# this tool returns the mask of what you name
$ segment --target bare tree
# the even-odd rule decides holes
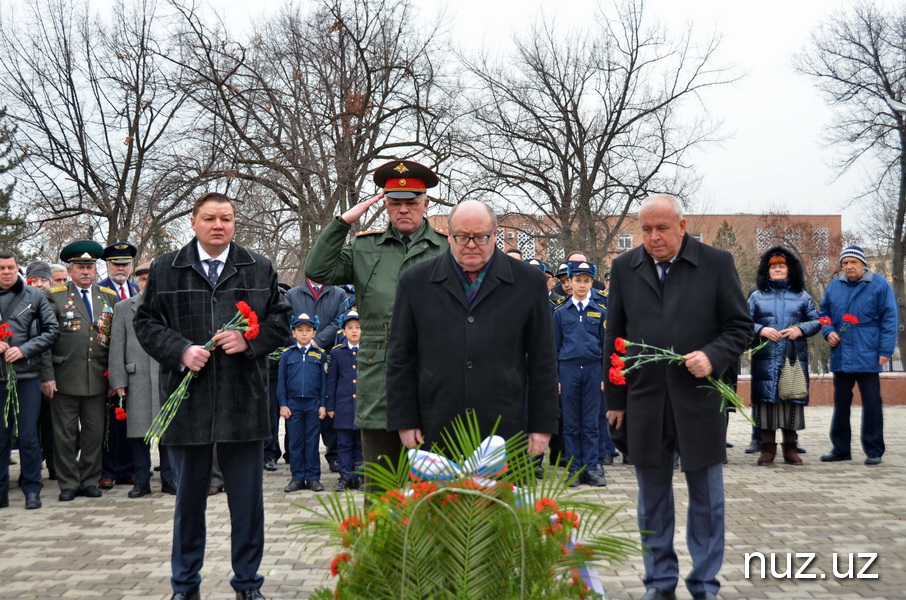
[[[25,189],[21,190],[31,202],[30,217],[44,223],[77,222],[83,236],[101,235],[108,242],[129,239],[141,247],[166,244],[166,225],[187,212],[187,198],[205,177],[214,157],[209,145],[195,148],[184,135],[193,125],[183,117],[185,97],[178,84],[179,72],[159,57],[166,51],[166,35],[156,16],[156,4],[151,0],[117,1],[104,20],[91,17],[87,4],[65,0],[31,0],[20,14],[0,22],[0,90],[10,102],[10,114],[18,126],[17,143],[24,155],[20,171]]]
[[[696,101],[703,88],[730,82],[728,70],[712,65],[718,41],[715,37],[696,47],[690,29],[674,41],[661,28],[649,24],[642,0],[629,0],[613,8],[613,16],[600,9],[594,25],[584,31],[560,32],[552,21],[542,19],[528,34],[515,39],[515,55],[495,64],[486,57],[466,61],[467,69],[479,80],[479,90],[466,96],[475,126],[467,152],[483,175],[470,192],[503,200],[512,211],[540,214],[550,226],[551,245],[566,249],[581,248],[596,262],[606,254],[627,213],[650,191],[667,191],[684,198],[695,188],[696,179],[684,156],[691,147],[713,139],[715,128],[706,120],[679,111],[686,101]]]
[[[194,6],[176,4],[182,16],[181,55],[173,58],[192,75],[186,89],[201,109],[213,117],[210,126],[220,128],[227,156],[221,167],[244,190],[262,199],[268,194],[277,201],[268,220],[273,226],[284,227],[292,221],[295,228],[295,261],[301,263],[323,224],[361,199],[369,170],[377,160],[411,157],[435,167],[447,160],[452,119],[450,95],[439,86],[442,46],[433,35],[420,35],[411,27],[416,18],[408,0],[319,0],[309,14],[290,4],[270,20],[257,25],[250,43],[235,42],[222,26],[208,26]]]
[[[838,112],[828,134],[829,140],[844,152],[838,167],[841,173],[866,160],[873,166],[879,162],[869,189],[862,195],[872,204],[885,204],[891,217],[892,283],[897,300],[899,323],[898,346],[906,349],[906,282],[903,277],[906,260],[906,114],[895,109],[895,103],[906,101],[906,8],[902,4],[892,10],[881,9],[873,2],[863,1],[832,16],[813,31],[810,45],[796,57],[795,64],[799,71],[812,77]]]

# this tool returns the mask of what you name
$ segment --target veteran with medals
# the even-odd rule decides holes
[[[106,371],[114,304],[119,300],[113,291],[95,284],[97,273],[96,263],[104,249],[94,241],[80,241],[69,244],[61,251],[60,258],[66,265],[71,280],[68,284],[51,287],[45,293],[60,327],[60,336],[49,352],[50,361],[45,360],[42,376],[42,393],[51,399],[55,462],[60,490],[59,501],[70,501],[79,495],[94,498],[103,495],[97,486],[101,473],[101,449],[104,437],[104,414],[108,389]],[[76,447],[76,436],[80,434],[80,448]]]

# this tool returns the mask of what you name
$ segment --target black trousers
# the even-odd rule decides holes
[[[260,588],[265,579],[258,573],[264,550],[263,461],[263,441],[246,442],[217,442],[217,455],[223,475],[231,521],[231,558],[234,575],[230,583],[235,591]],[[177,478],[177,493],[174,513],[171,584],[174,592],[190,593],[198,590],[200,586],[206,539],[205,514],[211,480],[214,444],[199,445],[168,445],[167,450]]]

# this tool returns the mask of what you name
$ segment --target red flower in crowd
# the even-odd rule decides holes
[[[819,324],[823,326],[829,326],[832,324],[832,320],[828,317],[820,317],[819,320]]]
[[[244,335],[245,339],[250,340],[254,339],[260,333],[260,328],[257,323],[251,326],[245,331]]]
[[[120,407],[116,407],[115,410],[115,419],[120,421],[128,419],[127,418],[127,414],[126,410]]]
[[[103,374],[104,377],[107,378],[108,378],[109,374],[109,371],[107,370],[105,370]]]
[[[848,314],[848,313],[843,315],[843,321],[853,324],[858,324],[859,322],[858,318],[851,314]]]
[[[0,341],[5,341],[9,339],[13,336],[13,332],[8,329],[10,324],[6,323],[0,325]]]
[[[535,502],[535,508],[537,512],[543,512],[547,510],[553,512],[557,512],[559,508],[557,501],[554,499],[543,497]]]
[[[626,354],[626,340],[619,337],[615,339],[615,347],[616,351],[622,354]]]
[[[349,531],[355,529],[361,529],[365,526],[362,520],[358,515],[351,515],[345,519],[341,523],[339,527],[339,531],[342,532]]]
[[[331,562],[330,569],[331,576],[337,577],[339,573],[339,568],[342,563],[351,561],[352,558],[350,554],[343,552],[345,553],[340,554],[333,558]]]
[[[612,366],[618,370],[622,371],[625,367],[625,363],[622,359],[616,352],[611,355],[611,362]]]
[[[622,373],[620,369],[614,368],[612,367],[609,371],[609,380],[615,385],[626,385],[626,380]]]

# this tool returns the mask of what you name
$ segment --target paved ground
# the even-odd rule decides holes
[[[725,470],[728,529],[721,597],[727,599],[906,599],[906,406],[892,406],[885,409],[888,451],[883,466],[865,467],[859,451],[852,462],[827,464],[817,460],[829,447],[826,434],[832,409],[810,406],[801,442],[808,448],[804,466],[755,467],[753,456],[742,453],[748,439],[748,428],[741,418],[732,419],[730,461]],[[24,498],[16,487],[10,491],[11,508],[0,510],[0,599],[118,598],[169,599],[169,545],[173,497],[159,494],[159,481],[155,478],[153,496],[128,500],[126,487],[119,486],[99,499],[79,498],[70,503],[58,503],[55,481],[45,488],[43,510],[24,511]],[[288,466],[281,464],[278,473],[266,473],[267,544],[262,571],[267,579],[263,591],[269,600],[307,598],[313,589],[328,582],[328,560],[336,551],[320,547],[321,541],[292,532],[290,524],[306,516],[293,502],[316,507],[315,494],[307,491],[288,496],[281,489],[289,479]],[[222,494],[211,499],[208,512],[208,548],[201,596],[206,600],[231,598],[226,497]],[[610,599],[634,600],[642,596],[640,557],[601,572]],[[607,469],[608,487],[600,492],[585,492],[605,502],[624,505],[627,516],[634,515],[635,483],[631,468],[621,465]],[[768,559],[764,578],[754,560],[748,578],[745,574],[745,555],[760,552]],[[680,521],[677,536],[683,573],[689,570],[684,544],[684,522]],[[854,577],[868,561],[866,553],[878,556],[864,573],[878,576],[871,579]],[[685,487],[677,474],[677,502],[686,504]],[[816,556],[803,572],[810,579],[792,577],[806,562],[808,553]],[[849,557],[853,555],[853,577],[834,576],[834,554],[838,573],[849,572]],[[322,481],[332,486],[337,476],[328,474]],[[788,553],[794,569],[785,577]],[[677,591],[680,599],[691,598],[684,588]],[[771,576],[771,552],[778,576]],[[12,466],[11,479],[15,482],[19,466]],[[858,424],[859,412],[854,410],[854,423]]]

